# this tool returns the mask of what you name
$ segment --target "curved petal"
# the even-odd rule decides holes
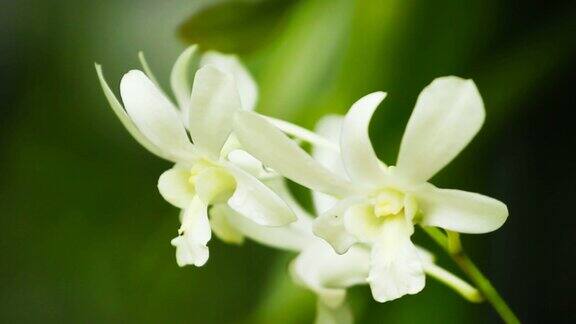
[[[330,307],[338,307],[343,303],[346,293],[346,288],[357,284],[366,283],[366,279],[368,274],[370,261],[369,252],[365,249],[358,247],[351,249],[345,254],[342,255],[336,254],[330,246],[321,240],[317,240],[317,242],[304,249],[290,265],[291,275],[297,282],[318,294],[323,303]]]
[[[182,224],[179,231],[180,235],[172,240],[171,244],[176,247],[176,256],[178,265],[181,267],[192,264],[199,267],[205,264],[208,259],[209,253],[208,249],[206,245],[211,237],[211,230],[207,213],[207,206],[201,202],[199,198],[195,197],[190,204],[184,211],[182,218]]]
[[[233,55],[227,55],[213,51],[207,51],[202,57],[200,64],[201,66],[208,65],[213,65],[223,72],[228,73],[233,75],[240,97],[243,110],[254,110],[258,97],[258,90],[256,82],[255,82],[247,69],[245,68],[237,57]]]
[[[138,128],[151,142],[162,150],[183,160],[193,158],[193,147],[189,140],[177,110],[172,104],[143,72],[136,70],[132,70],[124,75],[120,84],[120,91],[127,112]]]
[[[229,210],[232,210],[224,204],[219,204],[214,206],[210,210],[210,222],[211,228],[214,233],[218,238],[227,243],[236,244],[242,244],[244,241],[244,236],[238,228],[228,221],[228,218],[222,208],[217,208],[217,206],[223,206]],[[244,219],[248,221],[245,217],[238,215],[238,217]]]
[[[339,149],[338,142],[332,141],[326,137],[319,135],[307,129],[292,123],[279,119],[274,118],[269,116],[259,115],[263,117],[273,125],[286,134],[295,138],[309,143],[316,147],[323,147],[334,151],[339,153]]]
[[[263,118],[252,112],[239,112],[236,117],[234,127],[235,133],[242,145],[247,151],[265,164],[284,176],[306,187],[329,194],[337,196],[346,196],[351,190],[350,183],[334,174],[317,162],[302,149],[279,130]]]
[[[382,237],[372,246],[370,274],[368,280],[370,284],[374,299],[379,302],[384,302],[396,299],[408,294],[416,294],[424,288],[425,282],[425,276],[421,259],[418,250],[410,240],[410,236],[411,230],[403,218],[389,220],[383,227]]]
[[[344,225],[344,215],[348,208],[354,204],[358,203],[358,199],[354,198],[349,198],[341,201],[333,207],[315,219],[313,226],[313,230],[314,234],[323,239],[333,247],[338,254],[344,254],[351,246],[357,242],[356,238],[347,231]]]
[[[223,204],[212,206],[211,215],[219,214],[226,218],[227,222],[241,234],[250,239],[264,245],[279,249],[291,251],[300,251],[307,246],[315,239],[310,233],[305,229],[310,226],[308,221],[300,218],[295,222],[285,226],[273,227],[259,225],[253,221],[235,211],[228,206]]]
[[[110,106],[119,120],[135,140],[149,151],[154,154],[162,158],[172,161],[175,159],[168,153],[164,152],[143,135],[130,118],[116,97],[103,76],[101,65],[95,63],[95,66],[100,83],[104,93]]]
[[[240,149],[235,149],[230,152],[227,156],[228,160],[245,171],[249,173],[258,178],[266,173],[266,172],[262,164],[259,160],[255,158],[247,152]]]
[[[331,114],[323,117],[317,122],[314,132],[323,138],[331,142],[331,144],[338,145],[340,141],[340,136],[344,119],[344,116]],[[334,150],[324,145],[314,145],[312,149],[312,155],[315,160],[319,162],[330,170],[338,174],[344,174],[345,170],[341,156],[337,145]]]
[[[344,214],[343,220],[344,224],[344,227],[348,233],[354,236],[359,242],[369,243],[374,241],[380,234],[380,228],[384,219],[376,216],[374,213],[374,208],[372,204],[357,204],[349,207]]]
[[[214,156],[218,157],[222,148],[232,129],[232,124],[235,111],[241,109],[239,96],[233,79],[227,74],[222,72],[213,66],[209,65],[203,67],[197,71],[194,81],[191,98],[189,117],[189,131],[194,144],[198,146]]]
[[[227,163],[228,169],[234,177],[236,181],[236,188],[233,195],[228,201],[228,205],[234,210],[258,224],[268,226],[280,226],[288,224],[295,221],[297,217],[286,203],[275,193],[250,174],[229,163]]]
[[[386,96],[385,92],[376,92],[365,96],[354,103],[345,117],[342,127],[342,131],[340,139],[340,148],[344,165],[347,172],[351,180],[358,183],[374,186],[381,185],[384,181],[384,169],[385,165],[378,159],[373,149],[368,132],[370,119],[375,110]]]
[[[142,67],[145,73],[152,82],[161,90],[162,90],[160,85],[152,71],[142,50],[138,52],[138,57]]]
[[[495,199],[480,194],[457,190],[440,189],[430,185],[418,190],[415,194],[418,202],[418,206],[422,212],[422,217],[421,224],[429,226],[435,226],[454,231],[464,233],[485,233],[493,231],[501,227],[508,217],[508,210],[505,204]]]
[[[313,145],[312,150],[312,157],[317,161],[336,174],[342,175],[346,175],[346,174],[337,143],[339,143],[343,119],[345,117],[338,115],[328,115],[320,119],[315,128],[315,133],[328,140],[332,141],[335,145],[336,149],[331,148],[324,145]],[[317,191],[312,191],[313,204],[318,215],[321,214],[333,207],[337,203],[337,199],[333,197]]]
[[[179,208],[183,209],[187,207],[193,199],[195,194],[194,190],[194,186],[191,185],[189,181],[190,176],[190,172],[186,170],[178,168],[173,168],[166,171],[159,177],[158,186],[159,191],[163,198],[171,204]]]
[[[426,181],[450,162],[472,139],[482,126],[485,116],[484,105],[481,97],[473,81],[450,76],[436,79],[422,91],[418,98],[402,139],[397,165],[398,171],[416,181]]]
[[[183,51],[177,59],[171,71],[170,82],[171,87],[179,107],[185,115],[185,111],[189,109],[191,85],[190,82],[190,64],[197,49],[197,45],[192,45]]]

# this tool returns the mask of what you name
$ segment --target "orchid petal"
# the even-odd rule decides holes
[[[228,221],[228,218],[224,211],[220,208],[217,208],[217,206],[224,206],[228,210],[233,211],[228,207],[224,204],[219,204],[212,207],[210,211],[210,222],[211,228],[214,233],[218,238],[227,243],[236,244],[242,244],[244,241],[244,236],[241,231]],[[237,215],[237,217],[249,221],[244,217]]]
[[[271,226],[281,226],[291,223],[297,219],[293,212],[285,202],[274,192],[263,184],[253,176],[239,168],[229,163],[227,165],[229,170],[236,180],[236,188],[232,197],[228,200],[228,204],[231,208],[260,225]]]
[[[350,206],[358,202],[357,198],[348,198],[341,201],[333,207],[314,220],[313,229],[314,234],[323,239],[331,245],[338,254],[344,254],[351,246],[357,242],[356,238],[347,231],[344,225],[344,214]]]
[[[227,156],[228,160],[245,171],[251,174],[256,177],[261,176],[265,171],[263,166],[261,162],[257,159],[244,150],[237,149],[230,152]]]
[[[379,302],[384,302],[396,299],[408,294],[415,294],[419,292],[424,288],[425,282],[425,277],[422,265],[415,247],[407,237],[401,241],[393,244],[386,244],[378,243],[372,246],[372,263],[370,273],[368,280],[369,281],[374,299]]]
[[[151,69],[143,52],[139,50],[138,55],[138,57],[142,67],[145,73],[152,82],[161,90],[162,90],[159,83],[156,78]]]
[[[227,55],[213,51],[207,51],[202,57],[200,64],[202,66],[209,65],[213,65],[221,71],[225,73],[233,75],[239,94],[243,110],[254,110],[258,97],[258,89],[256,83],[253,79],[248,70],[245,68],[237,57],[233,55]]]
[[[232,124],[235,111],[240,110],[240,101],[234,81],[229,75],[222,72],[213,66],[209,65],[201,68],[196,73],[190,101],[189,122],[189,130],[193,142],[208,153],[218,157],[222,148],[232,129]]]
[[[472,80],[467,80],[452,76],[436,79],[422,91],[417,100],[416,105],[408,123],[401,144],[397,165],[398,171],[415,181],[426,181],[445,166],[463,150],[481,128],[485,117],[484,104],[476,86]]]
[[[259,225],[253,221],[224,204],[219,204],[212,207],[211,212],[212,216],[221,215],[217,217],[224,217],[233,228],[246,237],[261,244],[275,248],[290,251],[300,251],[304,248],[309,245],[311,241],[315,239],[306,229],[309,225],[309,221],[304,219],[299,219],[295,222],[285,226],[273,227]]]
[[[332,151],[339,152],[338,141],[331,141],[328,137],[322,136],[311,131],[307,129],[297,125],[283,120],[267,116],[261,115],[263,117],[272,124],[286,134],[295,137],[295,138],[309,143],[317,147],[321,147],[332,150]]]
[[[346,174],[339,150],[336,143],[339,143],[343,119],[343,116],[337,115],[329,115],[322,118],[316,125],[315,132],[322,137],[332,141],[335,145],[336,149],[331,148],[324,145],[314,145],[312,149],[312,157],[317,161],[336,174],[344,175]],[[317,191],[313,191],[312,194],[314,207],[317,213],[321,214],[334,206],[338,200],[333,197]]]
[[[236,117],[234,129],[236,135],[243,146],[247,151],[265,164],[284,176],[308,188],[337,196],[344,196],[350,192],[351,186],[346,180],[334,174],[317,162],[302,149],[279,130],[263,118],[252,112],[239,112]]]
[[[180,235],[172,240],[171,244],[176,247],[176,256],[178,265],[181,267],[192,264],[199,267],[205,264],[209,256],[209,252],[206,245],[211,237],[211,230],[207,213],[207,205],[203,204],[199,198],[195,197],[190,204],[184,211],[182,218],[182,224],[179,231]]]
[[[120,84],[120,91],[127,112],[138,128],[153,144],[172,155],[183,160],[189,159],[194,157],[194,149],[188,138],[187,134],[178,112],[172,104],[143,72],[136,70],[132,70],[124,75]]]
[[[164,159],[173,161],[174,158],[167,153],[163,151],[149,140],[146,136],[144,136],[127,114],[122,105],[116,97],[104,78],[101,65],[95,63],[95,66],[100,83],[104,93],[110,106],[119,120],[134,139],[145,148],[152,153]]]
[[[305,248],[290,265],[291,274],[295,281],[315,292],[323,303],[330,307],[338,307],[343,303],[346,295],[346,288],[358,284],[366,283],[366,278],[368,274],[370,261],[369,252],[363,248],[350,249],[347,253],[342,255],[336,254],[330,246],[323,241],[317,240],[315,243]]]
[[[371,263],[370,272],[368,280],[370,284],[374,299],[379,302],[384,302],[396,299],[408,294],[416,294],[424,288],[425,282],[425,277],[420,252],[416,246],[410,241],[410,237],[413,232],[413,225],[400,214],[399,215],[386,217],[381,227],[381,236],[372,244]]]
[[[348,208],[344,214],[343,220],[346,232],[354,236],[359,242],[369,243],[375,240],[380,234],[380,226],[384,218],[377,217],[374,213],[374,209],[373,205],[367,204],[356,204]]]
[[[485,233],[493,231],[501,227],[508,217],[508,210],[505,204],[495,199],[480,194],[457,190],[441,189],[429,185],[415,192],[418,202],[418,206],[422,212],[422,217],[421,224],[428,226],[435,226],[454,231],[464,233]]]
[[[375,92],[361,98],[352,106],[346,116],[342,125],[342,131],[340,139],[340,145],[343,162],[346,170],[350,178],[355,182],[368,185],[375,186],[381,185],[384,181],[384,165],[378,158],[375,153],[370,140],[368,132],[370,120],[375,110],[386,96],[385,92]]]
[[[185,110],[189,110],[191,85],[190,82],[190,65],[195,53],[197,49],[197,45],[192,45],[182,52],[177,59],[171,71],[170,80],[170,84],[178,105],[184,114],[186,114]]]
[[[235,178],[224,168],[216,167],[210,167],[200,172],[195,178],[194,181],[196,192],[199,197],[204,203],[208,205],[225,202],[230,198],[234,191],[236,186]]]
[[[191,185],[189,181],[190,176],[190,172],[187,170],[179,168],[173,168],[163,172],[158,181],[158,189],[163,198],[171,204],[182,209],[186,208],[190,203],[194,197],[195,193],[194,186]]]

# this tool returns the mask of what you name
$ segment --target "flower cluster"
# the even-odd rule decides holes
[[[436,79],[420,93],[402,139],[397,162],[394,166],[385,164],[376,155],[368,135],[368,127],[373,113],[386,96],[383,92],[371,93],[357,100],[345,116],[330,115],[320,119],[314,133],[291,123],[254,113],[258,95],[257,87],[251,76],[236,57],[215,52],[206,52],[201,56],[192,82],[189,76],[196,47],[192,46],[180,55],[171,71],[170,84],[177,103],[172,102],[157,83],[144,58],[140,56],[144,72],[135,69],[125,74],[120,83],[121,103],[105,81],[100,65],[96,65],[98,76],[110,106],[131,135],[143,146],[156,155],[175,164],[159,177],[158,188],[164,200],[181,209],[179,234],[170,242],[176,249],[176,260],[179,266],[203,266],[210,256],[207,245],[213,233],[224,242],[240,243],[247,238],[272,247],[298,253],[289,269],[295,281],[318,294],[317,323],[352,323],[352,316],[345,301],[346,289],[354,285],[369,284],[375,301],[384,302],[420,292],[424,287],[426,274],[443,282],[469,300],[477,300],[481,297],[475,288],[435,264],[433,255],[411,242],[415,226],[442,228],[448,232],[485,233],[498,229],[508,217],[507,207],[497,200],[475,193],[435,187],[427,181],[451,161],[471,140],[483,125],[485,111],[481,97],[473,81],[450,76]],[[304,210],[286,189],[286,178],[312,190],[315,216]],[[311,155],[300,147],[302,140],[312,144]]]

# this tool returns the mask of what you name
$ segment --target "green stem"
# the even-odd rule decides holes
[[[424,231],[439,245],[448,252],[451,257],[455,262],[475,285],[485,298],[490,303],[500,316],[505,323],[510,324],[520,324],[519,320],[491,283],[465,253],[462,247],[459,234],[448,230],[446,235],[439,229],[431,227],[423,227]]]

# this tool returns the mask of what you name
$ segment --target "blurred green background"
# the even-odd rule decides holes
[[[390,94],[372,122],[371,136],[379,155],[388,163],[394,162],[403,129],[419,91],[435,77],[452,74],[475,79],[486,103],[487,121],[479,136],[452,164],[432,180],[439,186],[472,190],[506,201],[512,214],[502,230],[487,235],[463,237],[466,248],[525,323],[575,323],[574,300],[575,219],[573,206],[576,176],[574,113],[576,106],[576,1],[522,1],[480,0],[458,1],[372,0],[279,0],[239,2],[123,0],[80,1],[64,0],[1,0],[0,5],[0,301],[0,323],[176,322],[209,323],[305,323],[313,320],[315,296],[295,286],[286,275],[286,265],[293,256],[248,242],[242,248],[211,240],[211,259],[204,268],[178,268],[169,242],[178,229],[177,210],[163,201],[155,189],[158,175],[170,166],[138,146],[110,111],[98,85],[93,62],[103,63],[105,75],[116,90],[121,74],[138,66],[137,51],[144,50],[155,73],[166,86],[170,65],[187,43],[198,42],[203,47],[238,52],[257,78],[261,91],[259,111],[310,127],[325,113],[344,113],[353,101],[374,90],[385,90]],[[358,323],[499,323],[498,317],[487,304],[470,304],[431,279],[422,293],[382,305],[372,301],[367,287],[351,289],[351,302]],[[449,260],[420,232],[415,241],[438,252],[440,263],[455,271]]]

